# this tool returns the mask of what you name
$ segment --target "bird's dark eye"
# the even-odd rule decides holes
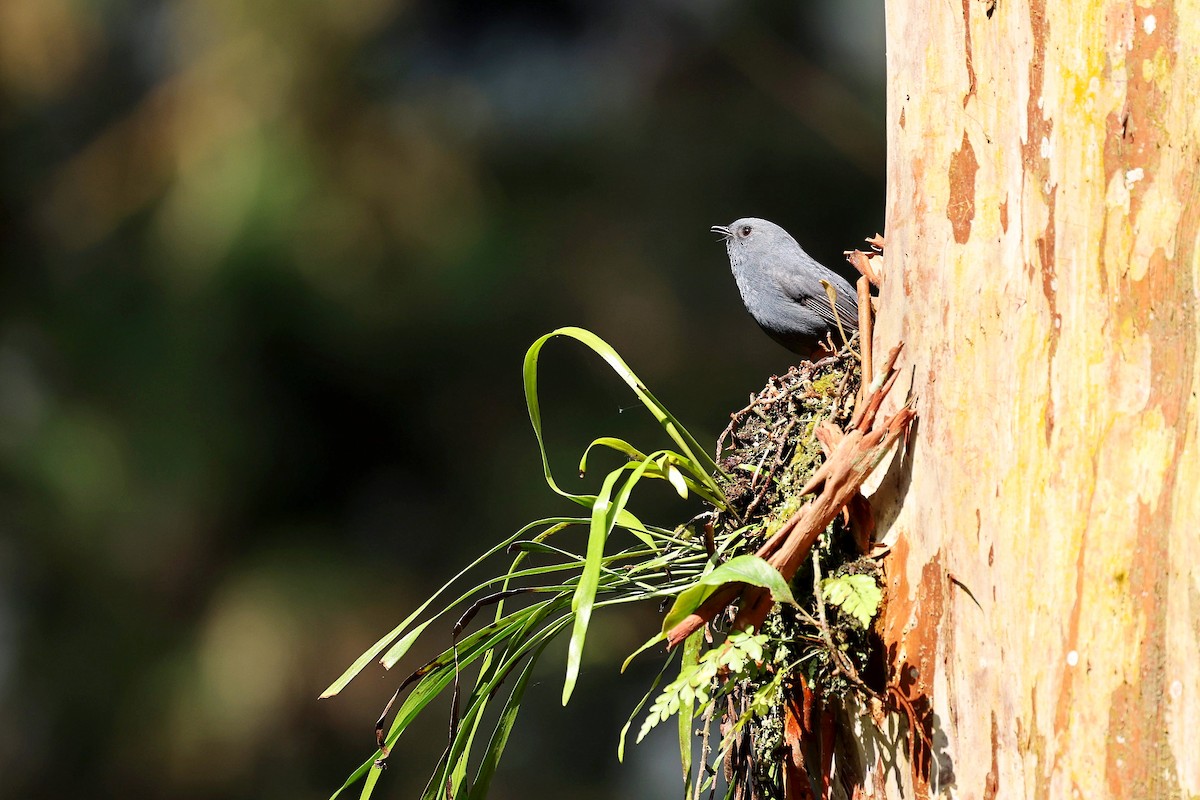
[[[739,230],[739,235],[743,237],[749,236],[752,230],[751,226],[747,225],[743,225]]]

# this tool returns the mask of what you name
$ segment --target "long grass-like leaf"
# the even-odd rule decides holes
[[[593,510],[586,560],[572,603],[572,609],[577,616],[568,649],[567,670],[562,701],[565,706],[569,700],[575,685],[602,564],[604,546],[616,520],[624,509],[634,488],[645,473],[655,462],[649,457],[640,463],[624,465],[607,476]],[[627,469],[630,473],[615,496],[611,495],[613,487]]]
[[[398,625],[382,637],[364,653],[319,696],[323,699],[336,695],[390,644],[407,631],[410,625],[452,585],[473,569],[491,557],[505,549],[530,531],[548,524],[555,524],[572,518],[548,518],[530,523],[484,553],[450,579]],[[392,662],[399,659],[398,655]]]
[[[329,800],[336,800],[347,789],[357,783],[372,770],[378,758],[382,755],[381,751],[376,750],[375,754],[357,768],[331,796]]]
[[[572,494],[560,488],[554,479],[545,446],[537,387],[538,382],[537,367],[541,349],[550,339],[561,336],[573,338],[587,346],[604,359],[614,371],[633,391],[687,458],[701,467],[703,481],[716,497],[723,497],[722,492],[710,475],[716,473],[723,474],[705,450],[695,439],[655,397],[608,343],[591,332],[575,327],[563,327],[541,337],[527,350],[523,370],[527,405],[542,459],[545,477],[550,487],[559,494],[589,507],[595,500],[593,496]]]
[[[636,717],[640,715],[641,711],[656,693],[666,671],[673,661],[674,652],[664,662],[658,673],[652,682],[647,692],[636,705],[629,716],[619,735],[618,744],[618,761],[623,763],[625,747],[629,730]]]
[[[369,800],[383,771],[383,767],[372,763],[371,768],[360,794],[360,800]]]
[[[422,676],[396,713],[384,743],[390,748],[420,711],[450,683],[455,673],[471,664],[522,627],[523,619],[519,619],[497,630],[485,629],[489,635],[468,644],[469,636],[459,647],[458,660],[454,659],[453,648],[431,662],[432,668]],[[522,613],[514,612],[515,617]]]
[[[610,519],[614,517],[611,493],[625,468],[621,468],[608,475],[594,504],[585,561],[578,585],[572,600],[572,610],[576,617],[568,648],[566,675],[562,696],[563,706],[568,703],[576,683],[584,644],[599,581],[604,547],[611,528]]]
[[[554,517],[539,520],[523,527],[519,531],[488,551],[488,556],[493,555],[518,543],[519,538],[535,528],[548,526],[546,530],[539,534],[539,538],[575,525],[585,525],[591,522],[586,518]],[[497,576],[473,587],[451,602],[419,626],[421,632],[432,622],[495,584],[506,582],[505,576]],[[395,644],[378,660],[387,669],[391,669],[407,652],[419,636],[420,631],[415,632],[411,631]],[[394,638],[393,634],[411,622],[414,617],[425,610],[433,600],[463,576],[467,570],[463,570],[440,589],[400,626],[384,638]],[[358,660],[372,656],[377,655],[377,649],[373,648]],[[482,559],[477,559],[472,566],[479,564]],[[553,567],[544,571],[552,571]]]
[[[483,720],[483,714],[475,714],[469,721],[469,732],[466,736],[466,743],[447,779],[447,796],[451,798],[458,797],[466,777],[468,769],[470,756],[475,737],[481,727]]]
[[[589,444],[582,456],[578,468],[580,475],[586,474],[587,468],[587,461],[593,449],[599,447],[606,447],[624,455],[628,460],[639,461],[645,460],[646,455],[623,439],[612,437],[599,437]]]
[[[457,670],[464,668],[490,650],[514,631],[522,627],[518,622],[497,633],[483,644],[458,660],[457,665],[453,660],[424,675],[399,709],[384,740],[385,746],[390,750],[419,713],[427,707],[430,702],[443,692],[452,680]],[[383,755],[382,750],[376,750],[375,754],[349,777],[343,785],[330,799],[334,800],[346,789],[367,775],[368,781],[359,800],[368,798],[381,769],[379,760]]]
[[[498,662],[504,665],[498,673],[492,669],[497,657],[497,650],[488,651],[475,682],[475,687],[467,701],[467,712],[463,720],[470,727],[464,742],[463,727],[456,721],[451,725],[458,728],[446,753],[444,779],[447,796],[458,797],[466,775],[474,739],[483,720],[482,712],[516,660],[507,658],[514,652],[523,653],[530,631],[541,625],[548,616],[566,607],[566,594],[571,587],[558,587],[561,596],[539,604],[531,613],[515,612],[523,616],[523,624],[507,640]],[[509,589],[506,581],[506,588],[498,594],[497,610],[499,614],[505,597],[517,590]],[[469,610],[456,625],[456,630],[467,621],[474,612]],[[533,657],[534,662],[544,647],[544,643]],[[438,776],[436,774],[429,787],[434,787]]]
[[[647,470],[647,476],[670,481],[678,487],[681,483],[690,491],[702,497],[711,504],[720,507],[724,507],[725,499],[720,493],[714,493],[710,487],[710,481],[702,465],[697,464],[682,454],[668,449],[657,451],[649,457],[655,461],[655,465]],[[592,450],[598,447],[605,447],[621,454],[631,461],[645,461],[648,456],[624,440],[613,437],[599,437],[589,444],[580,460],[579,471],[581,477],[587,470],[587,462]],[[686,474],[677,468],[684,467]]]
[[[521,641],[508,647],[504,658],[497,660],[489,674],[481,676],[468,702],[459,731],[446,755],[440,781],[430,782],[448,785],[452,767],[469,759],[470,736],[463,732],[467,729],[474,729],[481,715],[495,692],[511,671],[528,652],[542,647],[570,622],[572,616],[568,615],[558,619],[526,638],[520,637]],[[557,608],[566,606],[565,602]]]
[[[548,638],[531,655],[513,688],[500,715],[470,791],[468,800],[484,800],[515,723],[522,699],[535,666],[542,653],[552,640]]]
[[[684,784],[684,797],[689,796],[691,788],[692,748],[692,728],[696,697],[690,693],[686,699],[681,699],[677,720],[682,772]],[[686,639],[679,672],[695,668],[699,659],[704,640],[703,630],[697,630]]]

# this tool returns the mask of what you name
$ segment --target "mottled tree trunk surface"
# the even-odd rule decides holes
[[[888,2],[889,162],[885,271],[875,342],[879,353],[901,338],[919,416],[907,449],[892,460],[873,499],[883,535],[896,545],[887,560],[889,599],[882,625],[894,686],[919,724],[914,734],[892,714],[884,737],[864,723],[861,740],[865,796],[996,798],[1192,798],[1200,796],[1200,249],[1200,0],[947,0],[933,3]]]

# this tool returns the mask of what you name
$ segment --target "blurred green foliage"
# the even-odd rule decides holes
[[[161,0],[6,0],[0,4],[0,471],[0,797],[295,798],[327,795],[372,740],[371,723],[397,678],[367,679],[331,703],[314,697],[351,659],[474,554],[531,518],[563,511],[548,503],[521,392],[520,359],[531,340],[558,325],[580,324],[604,336],[702,438],[724,427],[725,415],[789,360],[746,317],[710,226],[750,214],[776,219],[827,264],[882,225],[882,6],[876,2],[478,2]],[[533,686],[493,796],[611,797],[621,779],[627,796],[657,796],[646,774],[617,769],[611,743],[645,681],[584,665],[578,702],[559,712],[557,686]],[[547,448],[573,454],[598,434],[634,437],[644,424],[615,380],[584,360],[557,353],[544,364]],[[658,626],[650,608],[645,629],[598,626],[588,647],[626,653]],[[440,733],[410,744],[428,764],[443,747]],[[413,794],[400,769],[390,796]]]

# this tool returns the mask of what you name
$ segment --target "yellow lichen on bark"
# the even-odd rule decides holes
[[[877,795],[947,791],[969,797],[1198,797],[1200,785],[1200,568],[1200,354],[1200,1],[1000,0],[990,15],[978,0],[956,4],[888,4],[889,175],[884,286],[877,335],[879,347],[903,338],[921,419],[906,455],[896,459],[874,500],[889,540],[903,541],[888,564],[890,603],[882,631],[909,699],[927,699],[933,758],[913,771],[888,771]]]

